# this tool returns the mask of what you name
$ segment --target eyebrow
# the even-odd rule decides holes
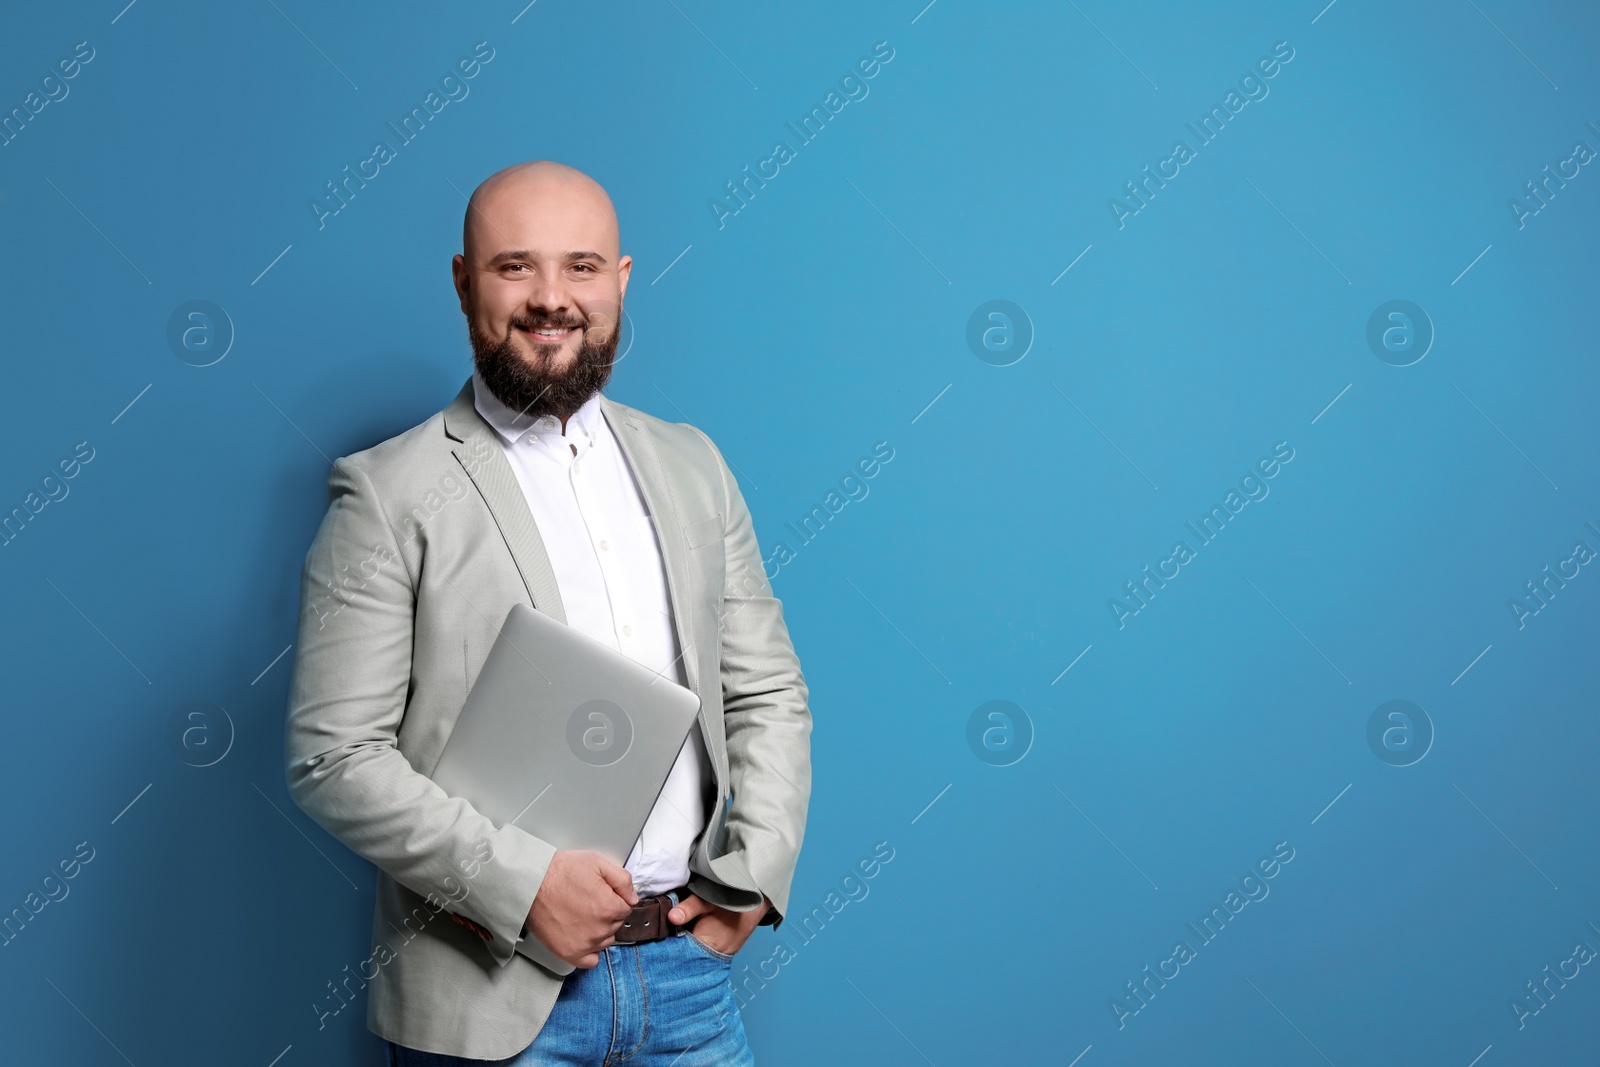
[[[489,265],[493,266],[512,260],[533,260],[539,258],[537,254],[530,250],[519,250],[501,251],[489,260]],[[565,262],[592,261],[604,266],[607,262],[605,257],[597,252],[591,251],[571,251],[561,257]]]

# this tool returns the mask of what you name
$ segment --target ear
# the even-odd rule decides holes
[[[470,314],[470,275],[463,255],[458,254],[453,257],[451,266],[454,286],[457,292],[461,309],[464,314]]]
[[[631,272],[632,261],[631,256],[623,256],[619,259],[618,266],[619,288],[619,300],[624,299]]]

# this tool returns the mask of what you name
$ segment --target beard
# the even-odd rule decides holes
[[[475,315],[468,314],[468,330],[476,368],[494,397],[530,420],[549,415],[565,420],[608,382],[620,338],[620,317],[603,341],[593,342],[586,322],[578,317],[538,313],[511,317],[506,337],[496,340],[483,331]],[[538,358],[531,362],[511,337],[518,327],[533,329],[545,327],[576,327],[584,331],[575,358],[566,368],[556,369],[554,363],[566,343],[533,343]]]

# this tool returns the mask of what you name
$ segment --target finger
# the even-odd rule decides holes
[[[601,878],[631,907],[638,902],[638,897],[633,888],[631,877],[626,870],[602,858],[596,866]]]
[[[683,901],[669,911],[668,917],[671,922],[681,925],[689,922],[695,918],[712,910],[712,906],[701,898],[693,894],[688,894]]]
[[[599,962],[599,955],[591,953],[580,958],[574,962],[575,967],[582,969],[591,969],[597,966]]]

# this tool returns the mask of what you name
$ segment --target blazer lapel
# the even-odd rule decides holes
[[[699,692],[698,660],[688,613],[684,584],[688,561],[688,550],[668,479],[653,440],[647,428],[622,405],[601,394],[601,409],[639,485],[654,526],[663,560],[674,624],[690,690]]]
[[[478,413],[475,406],[471,378],[444,412],[445,432],[454,443],[451,450],[486,503],[515,562],[533,607],[565,624],[566,619],[554,571],[520,485],[502,449],[500,438]]]

